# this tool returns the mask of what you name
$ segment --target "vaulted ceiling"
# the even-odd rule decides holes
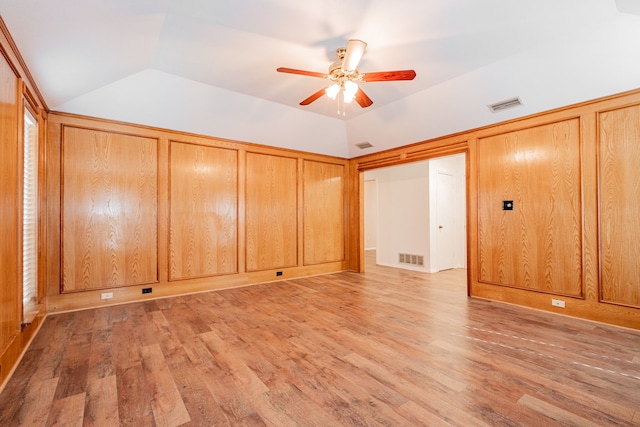
[[[478,127],[640,87],[640,0],[238,0],[230,1],[216,0],[0,0],[0,13],[50,109],[244,141],[346,157],[352,157]],[[362,87],[375,103],[364,110],[355,103],[347,105],[345,117],[337,114],[337,103],[324,96],[307,107],[298,103],[327,84],[320,78],[278,73],[276,67],[288,67],[325,73],[335,58],[335,50],[354,37],[369,43],[358,69],[362,72],[414,69],[418,76],[412,81],[362,83]],[[486,105],[518,96],[525,105],[493,114]],[[354,145],[366,141],[374,146],[361,151]]]

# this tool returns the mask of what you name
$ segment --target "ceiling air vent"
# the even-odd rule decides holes
[[[523,105],[523,104],[519,97],[515,97],[507,100],[488,105],[489,109],[494,113],[502,111],[511,108]]]
[[[364,149],[373,147],[373,145],[371,143],[367,142],[362,142],[354,145],[360,149]]]

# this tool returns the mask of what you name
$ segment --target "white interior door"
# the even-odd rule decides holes
[[[435,267],[437,271],[451,269],[455,267],[455,250],[456,244],[454,224],[455,212],[455,203],[454,192],[455,188],[454,175],[443,172],[437,172],[436,199],[436,260],[437,264]]]

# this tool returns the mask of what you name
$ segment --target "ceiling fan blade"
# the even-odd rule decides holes
[[[365,82],[392,81],[399,80],[412,80],[415,78],[416,74],[414,70],[396,70],[398,71],[393,71],[377,72],[362,74],[362,80]]]
[[[309,71],[303,70],[293,69],[291,68],[281,67],[276,69],[276,71],[284,73],[296,74],[301,75],[310,76],[314,77],[327,78],[328,76],[327,74]]]
[[[310,96],[301,102],[300,101],[300,105],[308,105],[316,100],[325,94],[326,88],[323,88]]]
[[[364,92],[360,87],[356,93],[355,98],[355,99],[358,104],[363,108],[370,107],[373,103],[373,102]]]
[[[354,40],[349,40],[347,46],[345,55],[343,59],[342,66],[342,71],[348,72],[355,71],[367,45],[366,43],[360,40]]]

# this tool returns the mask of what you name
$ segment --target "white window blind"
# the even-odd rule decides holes
[[[24,163],[23,168],[24,172],[23,179],[23,311],[25,320],[32,308],[38,304],[37,297],[38,282],[37,277],[38,253],[38,129],[37,122],[31,113],[25,108],[24,123]]]

